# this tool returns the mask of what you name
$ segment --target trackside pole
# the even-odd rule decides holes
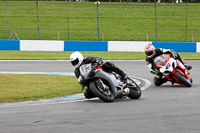
[[[38,41],[39,39],[39,17],[38,4],[38,0],[36,0],[37,12],[37,25],[38,37]]]
[[[98,0],[97,2],[94,3],[97,5],[97,28],[98,40],[99,42],[99,13],[98,9],[99,11],[98,6],[100,3]]]

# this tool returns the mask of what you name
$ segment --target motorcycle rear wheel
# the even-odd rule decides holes
[[[139,99],[141,97],[142,93],[141,89],[140,88],[135,82],[136,81],[134,81],[131,79],[130,79],[133,85],[128,87],[130,90],[130,92],[127,96],[132,99]]]
[[[178,72],[177,70],[173,75],[183,84],[188,87],[191,87],[192,85],[192,83]]]
[[[109,90],[106,91],[108,92],[104,92],[101,88],[102,87],[98,86],[98,85],[94,80],[92,83],[91,81],[89,85],[91,89],[91,90],[95,96],[96,96],[100,99],[105,102],[113,102],[114,101],[114,97],[113,93]]]

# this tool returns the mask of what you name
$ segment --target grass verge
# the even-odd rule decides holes
[[[0,60],[69,60],[70,54],[73,52],[63,51],[59,52],[35,51],[0,51]],[[145,58],[145,53],[143,52],[99,52],[96,51],[92,52],[81,52],[84,56],[85,57],[90,56],[101,57],[106,60],[112,59],[115,60],[144,60]],[[179,53],[183,59],[188,60],[199,60],[200,58],[200,54],[198,53]]]
[[[11,74],[0,74],[0,85],[1,83],[0,90],[0,103],[15,102],[16,102],[41,99],[49,98],[61,96],[66,96],[72,94],[81,92],[81,88],[76,79],[75,76],[54,75],[37,75],[29,74],[31,75]]]

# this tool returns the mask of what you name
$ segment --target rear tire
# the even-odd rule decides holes
[[[140,88],[135,82],[136,81],[134,81],[131,79],[130,79],[133,85],[127,87],[130,89],[130,92],[127,96],[132,99],[139,99],[141,97],[142,93],[141,89]]]
[[[178,72],[177,70],[173,75],[183,84],[188,87],[191,87],[192,85],[192,83]]]
[[[108,92],[104,92],[98,85],[95,81],[91,81],[89,85],[91,90],[95,96],[96,96],[100,99],[105,102],[113,102],[114,100],[114,96],[111,90],[110,92],[110,89],[106,90]]]

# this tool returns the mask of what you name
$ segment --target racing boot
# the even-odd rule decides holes
[[[187,70],[191,70],[192,68],[192,66],[185,64],[183,65],[185,66]]]
[[[164,78],[160,78],[154,77],[154,82],[155,86],[160,86],[168,81],[168,79]]]
[[[128,87],[132,86],[130,87],[136,87],[136,83],[134,81],[133,82],[131,78],[127,76],[124,80],[123,82],[126,84],[126,87],[130,86]]]
[[[84,92],[84,95],[86,99],[96,98],[94,97],[96,97],[89,88],[86,88]]]
[[[126,84],[131,84],[130,81],[130,77],[129,79],[128,75],[125,75],[123,78],[123,82]]]
[[[188,65],[185,63],[183,61],[180,56],[179,54],[178,56],[178,60],[185,66],[187,70],[191,70],[192,68],[192,66]]]

